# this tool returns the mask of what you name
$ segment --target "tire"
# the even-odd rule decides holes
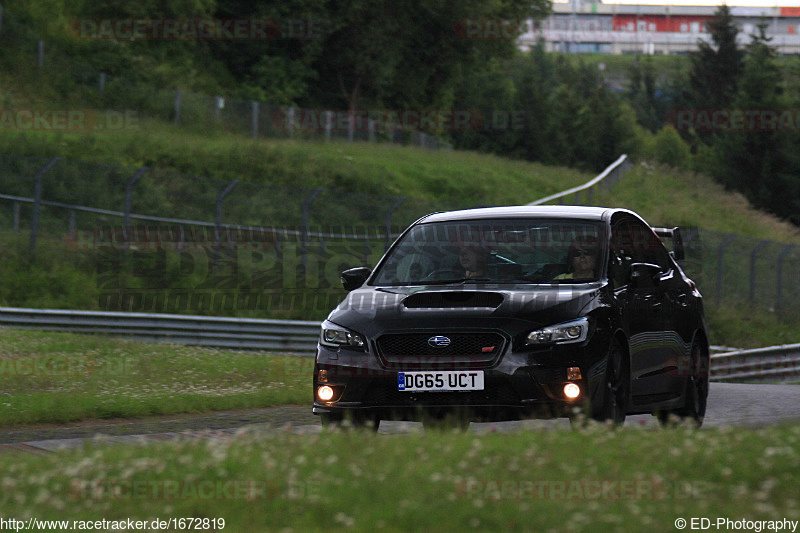
[[[630,375],[624,350],[617,339],[613,339],[607,356],[605,377],[601,392],[602,396],[602,403],[593,409],[592,418],[597,421],[604,422],[611,422],[615,425],[622,425],[625,421],[630,392]]]
[[[698,428],[702,426],[707,406],[707,399],[709,388],[708,373],[709,367],[706,354],[700,344],[694,343],[692,347],[691,358],[691,374],[687,379],[684,407],[677,411],[678,416],[684,419],[692,420]]]
[[[677,409],[661,411],[657,415],[661,424],[666,426],[672,425],[676,417],[682,421],[691,420],[697,428],[701,427],[705,416],[709,386],[708,376],[709,364],[707,355],[701,345],[696,342],[692,345],[690,367],[690,374],[687,378],[684,393],[685,402],[683,407]]]

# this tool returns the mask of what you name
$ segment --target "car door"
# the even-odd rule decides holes
[[[661,278],[670,270],[660,263],[658,254],[653,252],[653,243],[651,236],[658,239],[649,227],[634,217],[624,216],[612,224],[612,266],[610,270],[612,282],[615,286],[615,303],[621,315],[621,319],[628,333],[631,356],[631,392],[633,404],[646,404],[671,397],[671,377],[665,367],[672,351],[667,331],[668,300],[666,287]],[[646,263],[655,264],[664,270],[655,278],[643,280],[636,284],[632,283],[630,278],[631,264]]]
[[[647,248],[648,262],[658,265],[662,271],[658,281],[659,287],[665,297],[661,310],[663,325],[662,338],[666,352],[663,364],[664,370],[660,378],[660,386],[673,396],[681,395],[684,389],[686,373],[690,368],[690,348],[692,329],[687,319],[691,288],[683,278],[660,239],[654,233],[649,237],[650,243]]]

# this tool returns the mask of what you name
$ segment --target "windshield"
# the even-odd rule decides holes
[[[599,222],[576,220],[515,219],[511,220],[482,220],[420,224],[411,229],[392,250],[376,273],[373,285],[397,285],[467,283],[574,283],[598,280],[602,263],[603,224]]]

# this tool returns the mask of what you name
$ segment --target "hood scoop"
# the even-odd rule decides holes
[[[497,308],[503,302],[504,298],[502,294],[494,292],[468,291],[433,291],[429,292],[418,292],[411,295],[405,299],[403,303],[406,308],[413,309],[444,309]]]

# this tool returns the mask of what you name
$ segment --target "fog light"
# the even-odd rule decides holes
[[[580,390],[579,386],[573,383],[567,383],[564,387],[564,392],[565,396],[569,399],[573,399],[577,398],[580,394]]]
[[[579,367],[567,367],[567,379],[571,381],[577,381],[582,379],[581,371]]]
[[[334,391],[332,387],[326,385],[319,387],[317,394],[318,398],[322,401],[330,401],[334,395]]]
[[[328,379],[328,371],[326,370],[320,369],[318,373],[318,382],[323,383],[327,383]]]

